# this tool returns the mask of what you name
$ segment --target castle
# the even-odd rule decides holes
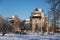
[[[27,31],[29,30],[34,33],[34,32],[38,32],[36,33],[41,32],[41,33],[48,32],[49,31],[48,26],[48,21],[45,14],[43,10],[38,8],[35,8],[32,12],[30,18],[25,20],[22,24],[22,22],[17,16],[13,16],[6,19],[11,23],[12,23],[14,30],[13,28],[13,32],[18,33],[22,32],[22,30],[26,32]],[[0,17],[0,21],[4,20],[4,19]],[[27,27],[26,28],[26,26],[27,26]],[[24,28],[23,29],[23,27],[24,27]],[[26,29],[27,29],[27,30],[26,31]]]
[[[43,10],[38,8],[36,8],[32,13],[30,18],[31,22],[32,27],[31,25],[32,28],[32,32],[43,32],[44,30],[43,31],[44,27],[47,32],[48,30],[47,22],[48,24],[48,22],[45,15]]]

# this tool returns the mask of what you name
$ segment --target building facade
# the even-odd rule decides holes
[[[30,18],[31,22],[32,33],[33,32],[43,32],[43,28],[45,27],[46,31],[48,31],[47,22],[47,20],[44,13],[42,9],[36,8],[32,13]]]
[[[21,22],[17,16],[13,16],[7,19],[13,24],[13,29],[14,27],[13,31],[17,33],[21,32]]]

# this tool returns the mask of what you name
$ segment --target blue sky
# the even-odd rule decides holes
[[[5,17],[9,17],[15,15],[20,16],[18,17],[22,20],[29,18],[31,16],[31,12],[36,8],[40,8],[44,10],[44,11],[47,16],[47,12],[49,8],[49,6],[46,2],[45,0],[0,0],[0,15],[4,16]]]

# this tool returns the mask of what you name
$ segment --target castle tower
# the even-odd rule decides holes
[[[47,29],[46,24],[47,26],[46,18],[42,9],[36,8],[32,13],[30,19],[31,19],[32,31],[33,32],[43,32],[43,27],[46,27],[46,31]]]

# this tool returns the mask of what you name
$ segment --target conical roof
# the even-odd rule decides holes
[[[33,11],[39,11],[39,9],[37,8]]]
[[[42,9],[36,8],[35,8],[34,12],[35,11],[40,11],[41,13]]]

